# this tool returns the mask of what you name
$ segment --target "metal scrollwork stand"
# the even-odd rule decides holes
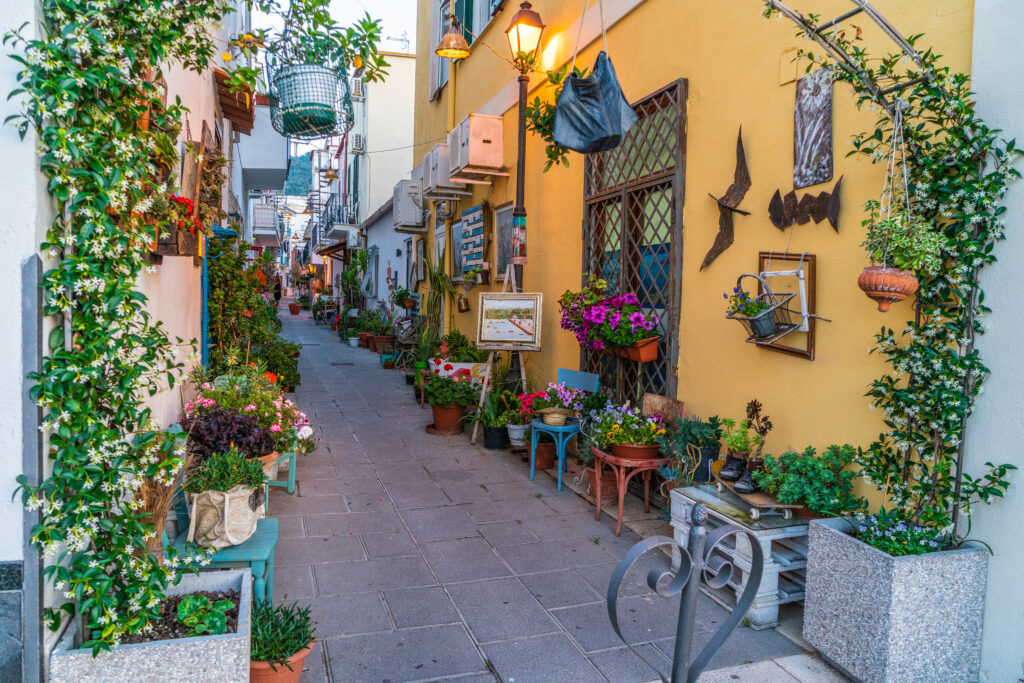
[[[762,578],[763,554],[758,540],[751,532],[734,525],[723,526],[708,534],[706,529],[707,509],[703,502],[693,506],[691,514],[692,523],[686,548],[680,546],[671,538],[660,536],[644,539],[632,547],[623,558],[612,575],[607,594],[608,612],[613,629],[630,650],[657,672],[663,683],[693,683],[745,616],[757,593]],[[681,558],[679,569],[673,572],[666,554],[658,552],[666,566],[650,569],[646,582],[658,595],[668,598],[682,592],[675,643],[671,679],[666,679],[657,668],[625,639],[619,625],[617,613],[618,592],[623,579],[635,563],[648,552],[663,546],[678,547]],[[690,659],[700,580],[716,589],[724,587],[739,569],[716,547],[728,537],[738,534],[749,536],[753,562],[743,592],[731,614],[696,657]]]

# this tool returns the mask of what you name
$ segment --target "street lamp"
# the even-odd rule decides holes
[[[441,38],[435,50],[435,54],[441,57],[458,61],[466,58],[470,56],[471,50],[462,31],[459,27],[456,18],[454,0],[451,0],[450,7],[450,22],[449,29]]]
[[[523,281],[523,266],[526,262],[526,212],[524,203],[527,87],[529,82],[529,72],[535,61],[544,25],[539,14],[533,10],[529,1],[523,1],[514,16],[506,32],[514,64],[520,74],[518,78],[519,91],[518,110],[519,117],[516,186],[516,197],[513,212],[513,223],[514,227],[512,263],[515,269],[516,283],[521,289]]]

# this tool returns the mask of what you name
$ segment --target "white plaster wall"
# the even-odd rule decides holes
[[[372,308],[380,304],[387,304],[390,293],[386,280],[389,266],[391,270],[391,275],[396,278],[397,286],[405,286],[406,276],[406,261],[405,240],[410,236],[394,232],[391,213],[386,213],[367,229],[367,246],[377,246],[379,251],[377,274],[377,298],[367,299],[367,307]],[[402,250],[401,256],[396,256],[397,250]]]
[[[0,166],[0,203],[4,208],[0,226],[0,290],[7,293],[0,301],[0,317],[4,322],[4,334],[0,336],[0,355],[5,359],[0,365],[0,441],[5,447],[0,453],[0,561],[23,560],[22,509],[19,498],[12,500],[16,476],[23,471],[23,382],[26,373],[33,369],[22,366],[22,266],[36,251],[52,219],[44,178],[38,171],[35,151],[36,139],[31,132],[21,141],[14,126],[4,125],[0,127],[0,157],[5,161]],[[5,0],[1,31],[5,32],[27,22],[23,35],[32,38],[37,14],[35,0]],[[10,51],[9,45],[0,56],[0,119],[17,112],[20,106],[17,99],[7,100],[6,93],[17,87],[16,76],[19,65],[7,57]]]
[[[1007,240],[996,247],[998,262],[984,270],[985,303],[994,310],[986,320],[989,331],[979,339],[979,349],[992,373],[979,400],[976,413],[969,422],[966,444],[968,471],[977,476],[983,472],[985,462],[1013,463],[1022,469],[1012,475],[1007,497],[991,506],[978,506],[973,516],[970,537],[984,540],[996,553],[990,558],[982,656],[982,681],[994,683],[1012,683],[1024,679],[1024,590],[1019,579],[1024,562],[1024,534],[1020,531],[1024,516],[1024,454],[1019,443],[1024,432],[1024,393],[1020,390],[1024,374],[1024,357],[1019,348],[1024,335],[1024,318],[1020,298],[1020,275],[1024,270],[1024,182],[1015,182],[1006,198]],[[991,127],[1004,129],[1006,137],[1024,141],[1024,78],[1024,50],[1020,50],[1020,32],[1024,25],[1024,4],[1018,0],[975,0],[972,79],[980,113]]]
[[[390,64],[385,82],[365,84],[365,104],[367,152],[360,161],[360,199],[363,203],[360,217],[363,221],[393,196],[394,184],[406,177],[419,160],[413,161],[412,148],[413,143],[415,58],[410,55],[389,54],[386,58]]]

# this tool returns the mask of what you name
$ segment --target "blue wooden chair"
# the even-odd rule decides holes
[[[535,468],[535,452],[541,433],[548,434],[554,439],[556,447],[558,474],[558,491],[562,488],[562,470],[567,467],[566,454],[566,445],[571,438],[580,432],[579,420],[574,418],[568,420],[564,426],[553,426],[545,424],[542,419],[536,418],[531,422],[530,479],[534,480]],[[557,375],[558,383],[565,383],[567,387],[578,389],[592,393],[597,393],[599,386],[599,375],[566,369],[559,369]]]
[[[289,494],[294,493],[296,477],[296,465],[297,457],[295,452],[289,452],[280,455],[276,462],[279,464],[285,461],[288,461],[288,475],[286,480],[269,480],[264,488],[265,494],[265,501],[264,508],[265,512],[269,512],[269,486],[284,487]]]
[[[256,532],[242,544],[225,548],[212,552],[209,569],[249,567],[253,578],[253,600],[273,601],[274,553],[279,534],[278,519],[266,517],[258,520]],[[184,494],[179,489],[176,495],[175,507],[178,529],[178,534],[172,545],[180,552],[185,552],[190,519]],[[166,532],[163,537],[164,546],[168,545]]]

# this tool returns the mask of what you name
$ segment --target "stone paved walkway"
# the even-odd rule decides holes
[[[613,519],[594,520],[594,506],[568,489],[558,492],[552,477],[542,474],[530,483],[528,465],[507,451],[487,451],[469,444],[468,436],[440,437],[424,433],[431,413],[416,404],[401,372],[380,369],[376,354],[339,343],[336,333],[314,325],[306,314],[292,318],[282,309],[286,336],[303,344],[296,402],[315,422],[322,440],[316,452],[299,460],[297,493],[273,489],[269,513],[280,520],[282,537],[276,551],[275,602],[312,603],[319,641],[301,681],[367,682],[456,680],[463,683],[602,682],[642,682],[658,677],[619,641],[609,625],[604,598],[609,579],[620,557],[640,538],[626,530],[616,539]],[[636,569],[620,601],[626,636],[667,673],[678,604],[650,593]],[[775,631],[739,628],[709,667],[719,668],[802,653],[800,648]],[[723,610],[702,597],[695,646],[700,647],[726,615]]]

